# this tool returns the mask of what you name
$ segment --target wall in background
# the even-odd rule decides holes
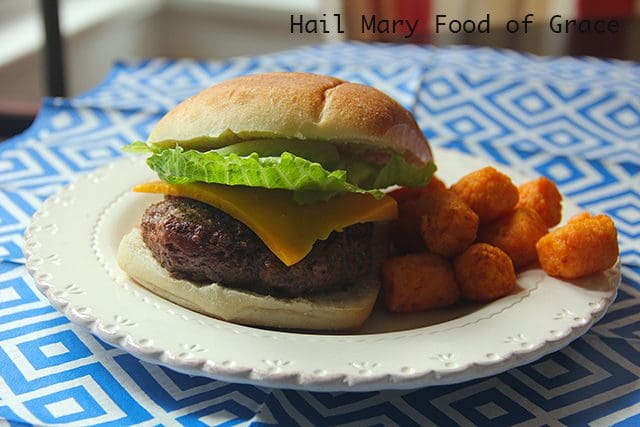
[[[288,31],[288,16],[283,10],[299,9],[302,13],[313,15],[318,7],[316,0],[299,1],[281,0],[275,2],[215,0],[139,0],[135,2],[112,0],[108,2],[88,2],[81,0],[66,0],[61,3],[61,24],[65,39],[65,52],[68,96],[76,95],[93,87],[105,78],[113,62],[118,59],[149,57],[185,57],[211,59],[240,55],[256,55],[323,41],[322,35],[314,34],[292,37]],[[43,83],[42,32],[36,1],[31,0],[31,8],[20,9],[20,13],[31,13],[29,17],[21,16],[22,26],[13,21],[12,28],[0,26],[0,42],[18,47],[12,57],[0,58],[0,102],[28,102],[37,103],[44,93]],[[15,44],[24,43],[24,48]]]
[[[633,59],[640,58],[640,26],[637,19],[625,23],[618,34],[608,36],[571,34],[553,34],[544,23],[545,18],[557,13],[569,18],[610,15],[627,18],[640,13],[640,0],[284,0],[107,0],[103,1],[61,0],[61,26],[65,35],[68,94],[72,96],[87,90],[103,80],[114,61],[121,58],[161,57],[184,57],[212,59],[240,55],[255,55],[338,38],[345,35],[289,34],[289,15],[302,13],[309,20],[323,13],[330,17],[336,12],[344,12],[348,36],[355,39],[402,42],[429,42],[439,46],[455,44],[468,44],[507,48],[545,55],[589,55]],[[37,0],[0,0],[0,114],[5,101],[37,102],[44,93],[42,59],[39,51],[43,38]],[[377,14],[389,18],[405,17],[420,18],[425,23],[419,36],[407,41],[401,33],[394,36],[362,34],[359,29],[362,13]],[[444,14],[461,19],[483,17],[490,12],[495,30],[490,34],[434,33],[433,23],[435,14]],[[503,30],[505,19],[534,12],[538,23],[528,34],[510,34]]]
[[[169,1],[149,22],[158,55],[172,57],[221,58],[234,56],[262,54],[324,41],[322,34],[308,34],[292,36],[289,31],[289,14],[291,10],[298,10],[312,17],[318,13],[314,2],[263,2],[265,7],[256,6],[257,1],[238,2],[230,1]]]

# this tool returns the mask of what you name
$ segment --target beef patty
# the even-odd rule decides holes
[[[373,227],[372,223],[352,225],[341,232],[333,232],[325,241],[317,241],[312,250],[304,259],[290,267],[285,266],[266,246],[260,238],[244,224],[212,206],[191,199],[167,196],[164,200],[148,207],[142,218],[141,226],[143,239],[161,265],[176,277],[198,282],[217,282],[226,286],[245,289],[268,295],[293,297],[340,288],[364,280],[371,270],[373,255],[372,241]]]

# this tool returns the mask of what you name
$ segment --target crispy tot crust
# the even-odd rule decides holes
[[[431,252],[445,256],[451,256],[459,253],[466,249],[476,238],[479,223],[479,219],[476,213],[468,207],[460,197],[452,191],[439,189],[431,191],[422,195],[419,203],[424,206],[420,227],[422,237],[427,247]]]
[[[619,253],[616,228],[611,218],[605,215],[599,215],[591,217],[587,215],[581,214],[576,218],[572,219],[568,224],[549,233],[538,241],[536,248],[540,263],[545,272],[552,276],[567,279],[574,279],[603,271],[611,267],[616,263]]]
[[[420,230],[420,222],[422,214],[421,207],[417,199],[410,199],[398,204],[398,219],[391,224],[391,237],[397,251],[402,254],[413,253],[424,251],[426,247],[421,237]]]
[[[385,305],[390,312],[412,312],[449,306],[456,303],[460,297],[460,291],[455,279],[452,267],[448,260],[438,255],[425,253],[389,258],[384,262],[382,270],[383,282],[383,297]]]
[[[592,216],[591,214],[585,211],[584,211],[575,215],[568,220],[568,223],[570,223],[583,220],[589,218],[593,217]]]
[[[401,187],[394,190],[387,194],[396,200],[396,202],[400,203],[415,199],[419,197],[421,189],[420,187]]]
[[[540,178],[524,183],[518,187],[519,196],[519,200],[516,207],[527,207],[537,212],[548,227],[552,227],[556,225],[560,222],[562,214],[562,197],[555,183],[545,177]]]
[[[515,210],[511,213],[491,223],[482,225],[479,230],[478,235],[478,241],[488,243],[499,248],[507,254],[511,259],[515,268],[518,269],[535,261],[537,257],[536,250],[536,244],[540,238],[547,233],[547,226],[539,215],[535,211],[522,207]]]
[[[515,271],[511,260],[507,254],[495,246],[483,243],[475,243],[455,259],[454,266],[456,279],[461,289],[461,294],[464,299],[479,302],[488,302],[502,297],[511,293],[515,289],[516,281]]]
[[[430,180],[427,185],[421,188],[421,193],[423,194],[426,192],[430,192],[438,190],[445,190],[446,186],[443,181],[442,181],[437,177],[434,174]]]
[[[451,190],[458,194],[479,217],[481,223],[485,223],[490,222],[510,212],[514,207],[518,201],[518,190],[509,177],[498,171],[492,167],[485,167],[469,174],[463,177],[457,182],[451,186]]]
[[[399,203],[418,198],[421,194],[430,192],[436,190],[442,190],[446,189],[445,184],[439,179],[435,176],[432,176],[428,184],[422,187],[402,187],[392,191],[388,195],[392,197]]]

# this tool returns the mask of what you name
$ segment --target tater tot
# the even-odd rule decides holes
[[[440,189],[446,189],[445,184],[436,177],[434,175],[425,187],[405,187],[392,191],[389,195],[395,198],[398,203],[398,208],[399,212],[398,219],[392,223],[391,229],[392,233],[392,240],[397,251],[402,254],[421,252],[426,250],[425,244],[421,236],[420,227],[422,212],[424,205],[416,200],[423,194],[427,194]]]
[[[445,256],[455,255],[461,252],[471,245],[476,238],[479,222],[478,216],[462,200],[457,194],[449,190],[436,190],[422,195],[419,202],[424,205],[420,229],[424,241],[429,251]]]
[[[422,213],[420,210],[421,207],[417,199],[411,199],[398,204],[398,219],[391,224],[391,234],[392,240],[397,251],[402,254],[420,252],[427,249],[422,239],[420,232],[420,222]]]
[[[442,190],[446,189],[446,185],[440,179],[435,176],[432,176],[432,177],[427,185],[421,188],[422,192],[422,193],[429,192],[437,190]]]
[[[400,203],[415,199],[420,195],[421,191],[421,187],[401,187],[390,192],[389,195],[396,200],[396,202]]]
[[[479,217],[481,223],[485,223],[490,222],[510,212],[514,207],[518,201],[518,190],[509,177],[503,174],[492,167],[485,167],[469,174],[460,179],[458,182],[451,186],[451,190],[458,194]]]
[[[436,190],[442,190],[446,188],[445,184],[435,176],[432,176],[428,184],[422,187],[402,187],[392,191],[388,194],[392,197],[399,203],[418,198],[422,193],[427,193]]]
[[[582,214],[578,217],[573,219],[566,225],[551,232],[539,240],[536,246],[538,257],[543,270],[552,276],[567,279],[572,279],[581,277],[606,270],[616,263],[619,253],[616,228],[611,218],[605,215],[599,215],[591,217]]]
[[[539,239],[547,233],[547,226],[539,215],[533,210],[526,208],[518,208],[511,213],[491,223],[487,224],[481,226],[478,232],[478,241],[488,243],[499,248],[507,254],[511,259],[515,268],[518,269],[535,261],[537,257],[536,250],[536,244]]]
[[[562,206],[562,196],[558,190],[556,184],[552,181],[544,177],[527,182],[518,187],[519,196],[519,200],[516,207],[527,207],[537,212],[548,227],[552,227],[558,224],[561,220]]]
[[[453,269],[449,261],[438,255],[427,253],[422,253],[390,258],[385,261],[382,268],[383,283],[382,287],[384,303],[388,310],[394,312],[413,312],[449,306],[454,304],[460,299],[460,291],[455,279]]]
[[[515,289],[516,279],[514,267],[511,260],[507,254],[498,248],[484,243],[475,243],[455,259],[454,267],[456,279],[460,287],[462,298],[469,300],[479,302],[491,301],[509,294]]]
[[[568,220],[568,223],[584,220],[583,219],[591,218],[592,217],[591,214],[585,211],[584,211],[575,215]]]

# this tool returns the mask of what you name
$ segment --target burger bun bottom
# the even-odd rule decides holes
[[[175,278],[160,265],[144,242],[139,229],[135,228],[124,236],[120,243],[117,254],[117,261],[121,269],[137,282],[156,294],[176,304],[203,314],[234,323],[280,329],[297,329],[321,331],[334,331],[355,330],[361,327],[370,314],[377,298],[379,287],[378,277],[372,277],[369,282],[355,285],[348,289],[306,297],[288,298],[278,298],[240,289],[228,288],[219,284],[201,284]]]

